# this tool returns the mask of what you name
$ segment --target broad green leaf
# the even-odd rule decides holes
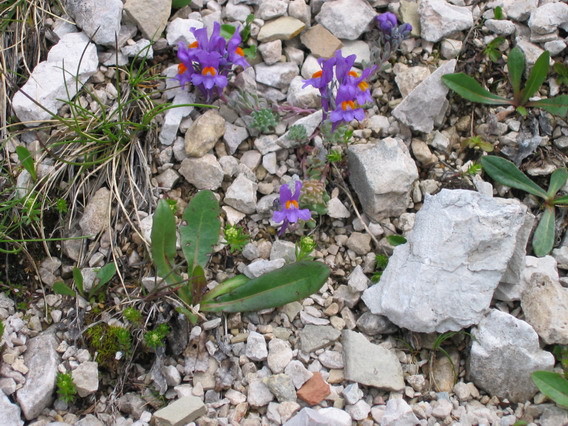
[[[62,282],[57,282],[53,284],[53,289],[56,294],[64,295],[72,297],[76,297],[76,292],[64,283]]]
[[[80,269],[76,267],[74,267],[72,271],[74,282],[77,288],[80,295],[84,296],[83,278],[82,273]]]
[[[206,290],[207,282],[205,275],[204,269],[200,265],[196,265],[190,278],[187,287],[191,288],[192,303],[196,304],[200,301],[203,294],[204,290]]]
[[[526,64],[525,55],[519,47],[514,47],[510,52],[508,58],[508,67],[509,79],[512,86],[515,99],[518,100],[520,97],[522,76],[524,72]]]
[[[93,287],[89,293],[92,295],[96,295],[100,289],[110,281],[116,273],[116,267],[114,261],[101,268],[98,272],[96,276],[99,281],[96,286]]]
[[[252,60],[256,58],[257,53],[257,49],[255,45],[253,45],[246,48],[243,48],[243,51],[247,59]]]
[[[404,237],[400,235],[390,235],[386,237],[390,245],[395,246],[395,247],[406,243],[407,241],[408,240]]]
[[[153,261],[157,271],[158,276],[162,277],[169,284],[173,284],[181,281],[181,278],[173,272],[173,267],[176,254],[176,226],[175,217],[168,204],[165,200],[160,200],[154,214],[151,235],[151,252]]]
[[[535,63],[530,73],[524,88],[522,94],[520,101],[520,105],[524,105],[538,90],[541,86],[545,80],[548,73],[549,67],[550,55],[548,51],[544,51],[539,57]]]
[[[481,86],[476,80],[464,73],[457,73],[453,74],[447,74],[442,76],[442,80],[446,86],[457,93],[464,98],[473,102],[496,105],[512,104],[512,101],[502,97],[493,94]]]
[[[524,117],[526,117],[528,114],[528,112],[524,106],[518,106],[516,109],[516,111]]]
[[[553,200],[553,204],[558,205],[568,205],[568,195],[567,195],[560,197],[556,198]]]
[[[234,277],[224,281],[216,286],[203,297],[210,300],[223,294],[228,293],[250,280],[249,278],[244,275],[238,275]]]
[[[220,35],[227,40],[229,40],[233,35],[236,29],[234,26],[227,24],[222,24],[220,30]]]
[[[503,14],[502,7],[498,6],[496,7],[495,7],[493,11],[494,13],[494,19],[499,20],[500,20],[504,19]]]
[[[548,198],[546,191],[539,186],[530,179],[522,172],[510,161],[500,157],[494,156],[485,156],[481,158],[482,166],[486,173],[496,181],[507,186],[525,191],[544,199]]]
[[[560,95],[555,97],[533,101],[528,102],[525,106],[532,107],[537,107],[543,109],[552,114],[561,117],[566,117],[568,110],[568,95]]]
[[[226,292],[219,296],[212,298],[205,295],[201,302],[201,310],[212,312],[235,312],[256,311],[279,306],[302,299],[318,291],[326,281],[330,272],[328,267],[323,263],[312,261],[301,261],[263,275],[255,279],[250,280],[241,285],[235,287],[232,291]]]
[[[198,265],[205,269],[210,254],[213,250],[214,245],[218,242],[220,230],[220,222],[219,218],[220,210],[219,204],[213,193],[208,190],[204,190],[197,193],[190,202],[184,212],[183,217],[187,225],[180,228],[182,250],[188,263],[188,271],[192,271]]]
[[[555,216],[554,207],[546,207],[543,213],[539,223],[533,235],[532,244],[534,252],[537,257],[542,257],[548,255],[553,248],[555,237]]]
[[[533,381],[540,391],[554,401],[560,406],[568,409],[568,381],[559,374],[554,372],[546,371],[536,371],[531,374]]]
[[[180,9],[190,4],[191,2],[191,0],[172,0],[172,8],[176,9]]]
[[[553,198],[560,189],[565,185],[568,178],[568,171],[564,166],[563,168],[559,168],[554,171],[551,176],[549,186],[547,193],[550,198]]]
[[[26,147],[22,146],[16,147],[16,152],[19,160],[22,166],[32,177],[33,181],[37,181],[37,175],[35,167],[34,160],[30,152]]]
[[[198,321],[199,319],[200,318],[188,309],[182,306],[179,306],[175,308],[177,312],[182,314],[186,316],[191,323],[193,325],[195,325]]]

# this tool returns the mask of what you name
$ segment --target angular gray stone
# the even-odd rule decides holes
[[[524,402],[531,399],[538,390],[529,375],[534,371],[541,370],[550,370],[554,365],[554,356],[550,353],[540,349],[538,335],[529,324],[506,313],[493,309],[471,332],[474,337],[467,366],[469,376],[476,386],[500,398],[506,398],[511,402]]]
[[[181,426],[189,423],[206,414],[207,412],[207,408],[201,399],[195,396],[185,396],[175,401],[164,408],[163,408],[153,413],[153,420],[158,424],[172,426]]]
[[[251,331],[247,338],[245,354],[247,357],[253,361],[262,361],[266,359],[268,354],[267,344],[265,338],[261,334],[257,332]]]
[[[409,426],[419,424],[418,419],[413,412],[412,408],[404,399],[398,398],[390,398],[387,403],[384,413],[380,422],[381,426]]]
[[[256,378],[251,380],[248,387],[247,398],[247,402],[253,407],[257,408],[265,406],[273,400],[274,396],[268,387],[263,383],[262,379]]]
[[[60,361],[59,356],[56,350],[58,343],[54,333],[49,330],[29,340],[27,344],[27,349],[24,355],[24,362],[29,370],[26,376],[26,381],[22,388],[17,391],[17,401],[26,419],[31,420],[39,416],[43,409],[49,406],[53,400],[57,372],[57,367]]]
[[[419,10],[421,30],[421,37],[426,40],[432,42],[438,42],[443,38],[453,33],[470,29],[473,25],[473,16],[470,8],[457,6],[450,4],[444,0],[422,0],[419,4]]]
[[[524,22],[530,17],[531,11],[537,9],[540,0],[503,0],[503,9],[506,14],[509,18],[519,22]]]
[[[283,16],[269,22],[262,26],[258,34],[257,39],[260,42],[267,42],[279,39],[282,40],[289,40],[297,36],[307,25],[298,19],[288,16]]]
[[[324,2],[315,20],[326,28],[335,36],[340,39],[355,40],[359,38],[366,29],[376,15],[374,10],[365,0],[337,0]]]
[[[394,333],[398,331],[398,327],[393,324],[389,319],[384,316],[372,314],[371,312],[364,312],[357,320],[357,328],[365,334],[371,336],[382,334],[390,334]]]
[[[446,74],[453,73],[456,65],[456,60],[452,59],[442,65],[433,73],[412,90],[392,112],[393,116],[413,129],[421,132],[428,133],[432,131],[435,123],[446,111],[448,104],[446,97],[449,89],[442,82],[441,77]],[[423,107],[428,104],[428,108]]]
[[[246,214],[253,214],[256,210],[257,194],[256,194],[258,185],[250,180],[242,173],[240,173],[228,189],[225,195],[224,203]]]
[[[263,381],[267,386],[271,392],[277,399],[279,402],[290,401],[296,401],[296,390],[293,383],[291,377],[285,374],[276,374],[263,379]]]
[[[413,331],[426,333],[456,331],[479,322],[489,307],[494,291],[506,270],[516,248],[517,235],[524,223],[527,207],[515,199],[492,198],[472,191],[444,189],[434,196],[427,196],[421,210],[417,213],[415,227],[408,237],[408,243],[396,247],[382,276],[380,284],[371,287],[363,293],[363,300],[373,313],[387,316],[395,324]]]
[[[354,268],[348,279],[348,286],[357,291],[362,292],[368,288],[370,281],[368,277],[364,273],[362,267],[359,265]]]
[[[300,361],[296,360],[292,360],[285,369],[285,374],[291,378],[294,385],[296,389],[300,389],[304,383],[310,379],[313,375],[313,373],[306,369],[304,365]]]
[[[323,111],[321,109],[307,116],[297,120],[291,125],[301,125],[305,128],[307,136],[310,137],[321,123],[323,115]],[[289,131],[286,132],[275,141],[281,148],[290,149],[298,146],[302,143],[288,138]]]
[[[291,82],[288,89],[287,100],[291,105],[301,108],[319,108],[321,104],[320,94],[319,90],[311,86],[303,87],[303,78],[300,76],[296,76]]]
[[[5,392],[0,391],[0,415],[1,423],[5,425],[16,426],[21,426],[25,423],[21,420],[20,413],[20,409],[17,405],[12,403],[9,399],[4,393]]]
[[[116,38],[120,32],[123,4],[121,0],[65,0],[66,10],[75,21],[78,27],[82,29],[95,43],[106,46],[115,47]]]
[[[344,373],[345,379],[365,385],[387,390],[396,391],[401,391],[404,387],[404,382],[401,363],[393,352],[378,345],[370,343],[364,335],[350,330],[344,330],[342,333],[342,340],[344,359]]]
[[[85,397],[96,392],[98,389],[99,384],[98,373],[98,363],[89,361],[81,364],[74,370],[72,372],[72,377],[77,389],[77,392],[80,397]]]
[[[68,34],[62,37],[58,43],[49,51],[46,61],[40,62],[34,69],[31,76],[21,89],[14,96],[12,102],[13,111],[26,126],[37,126],[41,122],[52,118],[51,114],[26,97],[23,93],[24,92],[45,108],[55,114],[64,103],[64,100],[71,100],[82,86],[98,69],[98,58],[95,44],[89,42],[89,38],[83,32]]]
[[[401,139],[387,138],[375,143],[353,145],[348,148],[348,161],[350,173],[350,181],[367,215],[375,220],[379,220],[387,217],[398,216],[406,211],[410,202],[410,194],[413,184],[418,178],[418,170],[405,145]],[[378,163],[382,167],[377,167]]]
[[[198,189],[216,190],[220,187],[224,177],[224,172],[215,155],[211,154],[206,154],[199,158],[187,158],[182,161],[179,171],[184,178]]]
[[[268,65],[261,63],[254,66],[256,74],[256,81],[265,85],[279,89],[287,88],[295,77],[299,75],[299,70],[298,65],[292,62],[282,62],[272,65]]]
[[[568,23],[568,5],[564,2],[558,2],[556,3],[551,3],[543,4],[537,8],[531,11],[530,17],[528,23],[528,25],[532,32],[538,34],[547,34],[552,33],[557,30],[558,26]]]
[[[339,339],[341,332],[331,326],[323,325],[324,326],[306,325],[300,332],[300,347],[302,351],[308,354],[316,350],[329,346]]]
[[[225,124],[225,132],[223,136],[223,139],[227,148],[227,153],[232,156],[236,151],[241,143],[248,137],[248,132],[246,127],[237,126],[227,122]]]
[[[261,259],[255,260],[245,267],[243,273],[249,278],[257,278],[265,274],[283,267],[285,263],[284,259],[280,258],[280,259],[271,260]]]
[[[316,410],[306,407],[301,410],[292,418],[285,423],[284,426],[352,426],[352,420],[350,415],[344,411],[334,407],[329,407]]]
[[[215,110],[209,110],[195,120],[191,126],[187,131],[185,135],[185,150],[187,155],[191,157],[201,157],[214,147],[215,143],[224,135],[225,129],[225,119]]]
[[[109,220],[111,197],[111,192],[105,187],[101,187],[90,200],[85,208],[83,215],[80,220],[79,224],[84,235],[95,237],[99,232],[103,231]]]
[[[280,0],[265,0],[260,3],[257,13],[257,15],[260,19],[267,20],[273,19],[285,15],[288,7],[288,1]]]
[[[165,112],[164,119],[160,132],[159,137],[160,142],[164,145],[172,145],[175,141],[180,124],[183,118],[187,117],[193,111],[194,107],[190,106],[180,106],[169,109]],[[195,96],[193,93],[185,92],[181,92],[175,95],[172,105],[183,105],[195,102]]]
[[[178,43],[182,42],[186,44],[190,44],[195,41],[191,28],[193,27],[197,29],[203,28],[204,24],[200,21],[194,19],[190,19],[176,18],[168,24],[166,31],[166,38],[169,46],[173,46],[177,47]]]
[[[154,40],[158,39],[166,27],[171,11],[171,0],[126,0],[124,7],[125,14],[138,26],[144,37],[150,40]]]

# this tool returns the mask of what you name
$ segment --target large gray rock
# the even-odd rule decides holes
[[[444,189],[434,196],[427,196],[423,208],[417,213],[414,230],[408,235],[408,243],[395,248],[379,285],[372,286],[364,292],[363,299],[372,313],[386,316],[395,324],[413,331],[425,333],[455,331],[479,322],[488,308],[495,290],[506,270],[516,248],[518,234],[524,222],[527,208],[516,199],[506,199],[492,198],[473,191]]]
[[[348,158],[350,174],[350,181],[357,194],[365,212],[368,216],[378,221],[386,217],[398,216],[406,211],[410,203],[410,193],[413,184],[418,178],[418,171],[415,163],[410,156],[409,151],[401,139],[387,138],[375,143],[354,145],[348,148]]]
[[[21,420],[20,413],[20,409],[17,405],[12,403],[2,390],[0,392],[0,416],[2,424],[14,426],[21,426],[25,423]]]
[[[171,6],[172,0],[126,0],[124,7],[125,14],[138,26],[144,37],[150,40],[159,38],[166,27],[171,11]]]
[[[203,157],[207,152],[213,148],[216,143],[224,134],[226,121],[217,111],[211,109],[206,112],[194,121],[194,122],[185,134],[185,150],[187,155],[191,157]]]
[[[96,392],[99,386],[98,367],[98,362],[87,361],[78,366],[76,369],[72,371],[72,377],[77,389],[77,392],[80,397],[85,397]]]
[[[456,64],[456,60],[452,59],[441,66],[433,73],[412,90],[393,111],[393,116],[416,131],[427,133],[432,131],[436,122],[442,118],[448,106],[446,98],[449,89],[443,83],[441,78],[444,74],[453,73]]]
[[[301,410],[293,417],[284,424],[284,426],[304,426],[308,425],[313,426],[350,426],[352,423],[351,416],[344,411],[334,407],[329,407],[316,410],[306,407]]]
[[[393,391],[401,391],[404,387],[404,382],[401,363],[393,352],[378,345],[370,343],[364,335],[350,330],[344,330],[342,334],[342,340],[344,360],[344,373],[345,379],[365,385]]]
[[[558,26],[564,24],[568,24],[568,5],[564,2],[560,2],[556,3],[551,3],[543,4],[539,7],[531,11],[530,18],[528,22],[528,25],[532,32],[538,34],[547,34],[552,33],[557,30]]]
[[[324,2],[319,13],[316,17],[316,21],[325,27],[336,37],[340,39],[355,40],[359,38],[376,15],[376,13],[370,5],[364,0],[336,0]]]
[[[59,356],[56,350],[58,343],[54,333],[47,331],[29,340],[26,351],[24,355],[24,363],[29,368],[24,386],[17,391],[17,400],[24,415],[27,420],[31,420],[39,416],[43,409],[50,405],[53,400],[53,396],[55,388],[57,369],[59,362]]]
[[[65,0],[66,10],[75,21],[78,27],[82,29],[97,44],[114,47],[120,31],[121,20],[122,16],[123,4],[121,0]]]
[[[473,16],[470,8],[457,6],[450,4],[444,0],[421,0],[418,11],[420,16],[421,33],[421,37],[426,40],[432,42],[438,42],[443,38],[453,33],[470,29],[473,25]]]
[[[167,406],[157,411],[153,414],[153,417],[155,424],[166,425],[182,425],[190,423],[207,413],[207,408],[201,399],[190,394],[189,396],[185,396],[171,403]]]
[[[103,231],[108,224],[109,220],[111,197],[111,192],[105,187],[101,187],[94,195],[88,203],[80,220],[79,224],[84,235],[95,237],[98,233]]]
[[[216,190],[221,186],[224,176],[224,172],[215,155],[211,154],[207,154],[200,158],[187,158],[182,161],[179,171],[184,178],[198,189]]]
[[[525,21],[530,17],[531,11],[537,9],[539,0],[503,0],[503,9],[506,14],[508,18],[521,22]]]
[[[295,77],[299,75],[298,65],[292,62],[286,62],[282,63],[277,63],[273,65],[267,65],[263,63],[260,63],[254,66],[256,77],[256,81],[263,84],[280,89],[287,88]]]
[[[253,214],[256,210],[257,194],[256,194],[258,185],[246,177],[244,173],[240,173],[228,188],[225,195],[224,203],[236,209],[237,210],[247,214]]]
[[[51,113],[56,114],[59,108],[63,105],[65,100],[71,100],[86,81],[98,70],[98,60],[96,47],[84,33],[71,33],[63,36],[60,40],[48,53],[47,60],[39,63],[34,69],[29,79],[19,91],[14,95],[12,102],[12,108],[19,119],[27,126],[38,126],[40,122],[53,118]],[[36,102],[44,107],[47,111],[36,104]],[[26,93],[32,100],[23,94]]]
[[[501,311],[492,310],[479,324],[472,332],[474,338],[468,362],[468,374],[475,385],[500,398],[506,398],[511,402],[524,402],[530,399],[538,390],[529,375],[534,371],[539,370],[550,370],[554,365],[554,356],[550,353],[540,349],[538,335],[529,324]]]

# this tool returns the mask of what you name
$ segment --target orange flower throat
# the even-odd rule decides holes
[[[285,207],[287,210],[291,208],[291,205],[297,209],[299,208],[298,202],[294,200],[289,200],[285,202]]]
[[[205,76],[205,75],[210,74],[211,76],[215,76],[217,73],[216,69],[214,67],[210,66],[206,67],[204,67],[201,73]]]
[[[312,78],[318,78],[322,76],[323,71],[321,70],[319,70],[312,74]]]
[[[198,46],[198,41],[195,41],[188,45],[189,47],[190,48],[197,48]]]
[[[341,107],[344,111],[348,109],[348,108],[352,110],[356,108],[355,103],[354,101],[350,100],[346,101],[341,102]]]
[[[187,72],[187,68],[183,63],[179,63],[181,64],[178,64],[178,72],[179,74],[183,74],[186,70]]]
[[[243,56],[245,55],[243,49],[241,47],[237,47],[235,51],[238,55]]]

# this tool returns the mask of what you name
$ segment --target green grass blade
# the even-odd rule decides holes
[[[549,186],[547,193],[550,198],[553,198],[560,189],[565,185],[568,178],[568,171],[564,166],[563,168],[559,168],[554,171],[551,176]]]
[[[220,219],[219,221],[220,209],[219,204],[213,193],[208,190],[204,190],[197,193],[190,202],[184,212],[183,217],[187,225],[180,228],[182,250],[188,263],[188,271],[192,271],[198,265],[205,269],[210,254],[213,250],[214,245],[218,242],[220,230]]]
[[[30,152],[26,147],[22,146],[16,147],[16,152],[19,160],[22,166],[31,176],[34,182],[37,181],[37,175],[35,167],[34,160]]]
[[[568,381],[559,374],[554,372],[546,371],[536,371],[531,374],[533,381],[540,391],[554,401],[560,406],[568,409]]]
[[[555,239],[555,214],[554,207],[546,207],[543,213],[539,223],[533,235],[532,243],[534,252],[537,257],[542,257],[548,255],[553,248]]]
[[[555,97],[528,102],[525,106],[532,107],[537,107],[542,109],[554,115],[561,117],[566,117],[568,113],[568,95],[560,95]]]
[[[201,310],[212,312],[237,312],[254,311],[281,306],[290,302],[302,299],[318,291],[328,278],[330,272],[328,267],[323,263],[312,261],[301,261],[263,275],[258,278],[250,280],[228,292],[214,298],[208,298],[206,294],[201,303]]]
[[[80,269],[76,267],[74,267],[72,271],[74,282],[77,288],[80,295],[84,296],[83,278],[82,273]]]
[[[550,55],[548,51],[544,51],[539,57],[535,63],[530,73],[525,86],[522,92],[522,96],[520,101],[520,105],[524,105],[538,90],[541,86],[545,80],[549,69]]]
[[[473,102],[496,105],[512,104],[512,101],[502,97],[493,94],[484,88],[473,78],[463,73],[457,73],[453,74],[447,74],[442,76],[442,80],[446,86],[457,93],[464,98]]]
[[[515,99],[518,99],[521,89],[521,82],[522,76],[524,72],[526,64],[525,55],[519,47],[514,47],[510,52],[508,58],[508,67],[509,79],[513,88]]]
[[[176,228],[175,217],[169,206],[165,200],[160,200],[154,214],[151,235],[151,252],[153,261],[157,271],[158,276],[162,277],[169,284],[180,282],[181,278],[177,276],[173,273],[173,267],[176,254]]]
[[[96,277],[99,281],[91,290],[89,295],[96,295],[100,289],[101,289],[113,278],[116,273],[116,266],[114,262],[112,262],[102,267],[97,273]]]
[[[486,173],[496,181],[507,186],[525,191],[544,199],[548,198],[546,191],[535,183],[516,167],[514,163],[501,157],[493,156],[485,156],[481,158],[482,166]]]

